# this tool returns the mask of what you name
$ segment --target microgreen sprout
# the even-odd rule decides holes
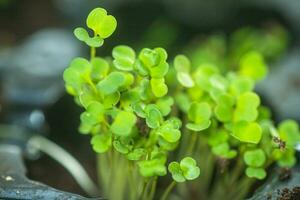
[[[299,124],[291,120],[281,122],[277,128],[271,122],[268,109],[262,106],[259,96],[253,91],[256,83],[265,77],[268,71],[267,63],[262,53],[252,48],[241,55],[236,69],[220,68],[216,62],[202,62],[195,67],[186,55],[181,54],[175,57],[173,62],[169,65],[167,52],[162,48],[144,48],[137,52],[132,48],[126,45],[120,45],[113,48],[111,57],[97,57],[96,48],[101,47],[104,43],[115,30],[117,25],[116,19],[103,8],[96,8],[88,15],[86,24],[93,32],[92,36],[82,27],[76,28],[74,33],[77,38],[91,47],[91,59],[75,58],[65,71],[63,76],[67,92],[75,97],[75,102],[84,110],[80,117],[80,124],[79,131],[84,134],[91,134],[91,146],[98,154],[101,185],[105,195],[112,199],[153,199],[158,197],[157,186],[158,177],[171,175],[173,180],[163,193],[161,199],[166,199],[174,186],[193,180],[190,184],[195,184],[197,188],[207,188],[213,179],[222,180],[215,187],[224,182],[222,176],[212,179],[215,167],[219,159],[236,167],[224,169],[224,173],[228,173],[230,178],[228,184],[239,183],[237,177],[242,176],[241,172],[246,174],[246,179],[264,179],[267,175],[267,168],[271,163],[276,162],[282,167],[292,167],[296,162],[294,146],[300,142]],[[185,189],[182,194],[188,199],[189,192]],[[215,193],[222,198],[226,193]],[[180,162],[172,161],[183,158]],[[241,193],[243,197],[247,194]]]

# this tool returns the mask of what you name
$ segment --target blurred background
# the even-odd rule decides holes
[[[244,0],[237,1],[231,0],[83,0],[0,0],[0,59],[1,97],[0,101],[1,109],[0,114],[2,119],[8,120],[15,117],[15,110],[37,107],[45,110],[45,117],[48,124],[44,129],[50,133],[49,137],[74,155],[88,170],[95,179],[95,158],[90,146],[88,137],[78,134],[77,130],[81,109],[76,106],[71,97],[65,94],[63,86],[62,73],[72,58],[78,56],[87,56],[89,52],[87,48],[75,39],[72,32],[74,28],[85,25],[85,19],[90,10],[98,6],[104,7],[117,18],[118,26],[113,36],[106,40],[104,45],[97,53],[102,56],[109,56],[114,45],[123,44],[131,46],[138,50],[144,47],[162,47],[166,48],[171,59],[177,54],[182,53],[187,54],[195,67],[202,62],[212,62],[226,70],[234,69],[240,58],[246,51],[256,51],[264,56],[269,66],[269,76],[259,83],[256,90],[262,97],[263,103],[271,108],[273,118],[277,121],[286,118],[292,118],[300,121],[300,0],[254,0],[250,1]],[[83,194],[71,176],[60,166],[47,157],[43,157],[39,160],[27,163],[30,178],[40,181],[63,190]]]

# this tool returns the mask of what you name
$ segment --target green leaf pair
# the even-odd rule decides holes
[[[158,107],[154,104],[150,104],[145,107],[145,114],[146,122],[149,128],[155,129],[159,127],[162,121],[163,120],[162,115]]]
[[[191,65],[190,61],[186,56],[182,55],[177,55],[174,60],[174,66],[177,72],[177,79],[182,86],[187,87],[189,88],[194,86],[195,84],[189,72],[190,72]]]
[[[299,127],[296,121],[292,120],[285,120],[279,124],[278,128],[280,139],[286,142],[286,146],[287,146],[290,148],[294,149],[296,145],[300,143],[300,136]]]
[[[189,120],[193,123],[189,123],[185,126],[189,129],[195,131],[201,131],[206,129],[210,126],[211,122],[210,118],[212,113],[211,108],[209,104],[205,102],[200,103],[194,102],[190,107],[189,111],[188,112],[188,116]]]
[[[239,122],[238,122],[233,125],[232,136],[239,140],[239,141],[248,143],[257,144],[258,144],[261,139],[262,135],[262,130],[259,124],[255,122],[251,122],[241,121]]]
[[[264,179],[266,176],[266,172],[263,167],[266,161],[266,156],[263,150],[261,149],[257,149],[253,150],[250,150],[245,152],[244,156],[244,160],[247,165],[246,174],[249,177],[251,177],[259,179]]]
[[[253,51],[247,53],[241,58],[240,63],[240,74],[244,76],[247,76],[253,79],[254,80],[260,80],[264,78],[268,72],[268,70],[267,66],[264,61],[263,57],[260,53]]]
[[[157,149],[154,149],[151,153],[150,159],[148,160],[139,161],[138,163],[139,169],[140,174],[144,177],[148,177],[163,176],[167,174],[167,170],[165,165],[166,161],[166,154],[162,152]]]
[[[233,150],[231,150],[229,144],[226,142],[213,146],[212,151],[214,154],[222,158],[228,159],[232,159],[233,158],[237,155],[237,151]]]
[[[86,43],[88,46],[93,47],[101,47],[103,45],[104,41],[101,37],[96,35],[97,36],[91,37],[89,36],[88,31],[81,27],[79,27],[74,30],[74,34],[78,40],[79,40]]]
[[[92,66],[91,77],[93,81],[93,82],[98,83],[98,82],[106,77],[109,71],[110,67],[108,62],[104,59],[99,57],[94,57],[96,58],[92,58],[91,63]]]
[[[247,92],[240,95],[237,100],[237,106],[234,113],[234,120],[237,121],[244,121],[251,122],[255,121],[258,115],[258,107],[260,104],[260,100],[257,94],[256,94],[252,92]]]
[[[111,132],[117,135],[118,136],[126,137],[130,135],[132,131],[132,129],[135,125],[137,120],[137,118],[134,113],[127,111],[119,111],[116,116],[110,128]]]
[[[181,133],[179,129],[181,127],[177,125],[179,124],[171,120],[166,120],[163,125],[159,127],[157,131],[155,132],[159,135],[165,140],[170,143],[174,143],[178,142],[181,136]]]
[[[252,91],[254,88],[254,82],[251,78],[247,77],[240,76],[234,75],[235,76],[231,77],[231,81],[229,89],[232,95],[236,96],[236,97],[242,94],[243,93]]]
[[[85,42],[88,46],[93,47],[99,47],[103,45],[104,41],[103,39],[104,39],[110,36],[115,30],[117,25],[117,21],[116,20],[113,16],[109,15],[107,15],[107,11],[105,9],[101,8],[96,8],[90,12],[87,18],[86,23],[88,27],[94,31],[94,36],[90,37],[88,32],[85,28],[79,27],[74,30],[74,34],[78,40]]]
[[[169,68],[169,66],[167,62],[166,63],[167,58],[167,54],[165,50],[162,48],[156,48],[152,50],[152,49],[151,49],[146,48],[142,49],[138,57],[140,62],[138,67],[140,67],[144,68],[144,71],[147,71],[152,78],[159,79],[163,78],[167,73]]]
[[[112,144],[112,139],[111,134],[98,134],[94,136],[93,135],[91,142],[93,148],[95,152],[99,153],[103,153],[108,151],[110,148]]]
[[[272,153],[272,156],[277,162],[280,167],[289,168],[293,167],[296,163],[296,159],[295,150],[290,148],[288,148],[283,151],[280,149],[274,149]]]
[[[197,86],[201,88],[202,90],[207,91],[209,92],[212,86],[211,85],[210,79],[213,75],[218,74],[219,74],[219,70],[215,65],[209,64],[201,64],[197,69],[194,74],[194,79],[196,82]]]
[[[161,98],[157,100],[156,104],[162,115],[162,116],[166,116],[171,112],[172,106],[174,103],[174,102],[173,98],[168,96],[168,97]]]
[[[104,39],[108,37],[115,31],[117,24],[117,22],[114,16],[108,15],[106,10],[102,8],[94,8],[89,14],[86,21],[87,27],[88,27],[93,30],[95,34],[100,36],[100,37]]]
[[[220,94],[217,99],[217,104],[214,110],[214,112],[218,120],[219,120],[222,122],[227,122],[231,121],[233,117],[233,113],[234,109],[233,107],[235,103],[235,100],[233,96],[229,94],[225,93],[221,94]]]
[[[89,133],[92,129],[94,126],[98,125],[103,121],[105,112],[105,108],[104,108],[103,104],[94,101],[89,104],[86,111],[82,113],[80,117],[81,121],[81,126],[80,131],[83,133]]]
[[[154,95],[154,96],[159,98],[165,96],[167,94],[168,90],[168,88],[166,84],[165,83],[165,79],[163,78],[152,78],[150,81],[152,91]]]
[[[88,60],[87,60],[83,58],[75,58],[70,64],[68,68],[64,71],[63,78],[65,82],[68,92],[73,95],[79,95],[82,89],[82,85],[89,82],[90,78],[91,68],[92,68]]]
[[[126,83],[126,77],[124,73],[120,72],[111,72],[111,73],[97,84],[97,88],[100,93],[104,95],[109,95],[114,93],[118,91],[121,87],[122,86]]]
[[[122,71],[132,71],[135,61],[135,56],[136,58],[135,52],[131,47],[123,45],[121,45],[114,47],[112,53],[113,59],[114,57],[113,63],[116,68]]]
[[[197,165],[196,161],[192,158],[190,157],[186,157],[179,162],[181,163],[175,162],[171,162],[168,167],[169,172],[172,174],[172,177],[174,181],[179,182],[184,182],[187,180],[193,180],[199,177],[200,173],[200,169]]]

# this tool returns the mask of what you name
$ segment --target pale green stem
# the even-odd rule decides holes
[[[198,134],[196,133],[192,133],[191,139],[188,150],[187,151],[187,155],[192,155],[197,142]]]
[[[152,182],[151,188],[148,200],[153,200],[155,194],[157,182],[157,178],[156,176]]]
[[[91,61],[93,58],[95,58],[96,54],[96,48],[95,47],[91,47],[90,56]]]
[[[160,200],[167,200],[168,197],[173,188],[175,187],[176,183],[175,181],[172,181],[167,188],[163,194]]]
[[[143,200],[144,198],[144,194],[145,194],[148,182],[148,180],[145,180],[143,184],[143,186],[142,191],[140,196],[140,200]]]

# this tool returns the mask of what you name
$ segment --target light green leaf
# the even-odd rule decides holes
[[[246,92],[239,96],[237,102],[237,107],[234,113],[234,117],[235,121],[246,121],[251,122],[255,121],[258,115],[258,107],[260,103],[260,99],[259,99],[258,95],[252,92]]]
[[[163,78],[159,79],[154,79],[153,77],[150,81],[151,85],[151,87],[153,94],[157,97],[162,97],[166,95],[168,91],[168,88],[166,84],[165,85],[165,80]]]
[[[174,60],[174,66],[177,72],[182,72],[189,73],[191,65],[190,60],[184,55],[177,55]]]
[[[221,105],[217,105],[214,110],[216,116],[219,121],[224,122],[228,122],[232,120],[233,114],[233,108],[228,106]]]
[[[278,127],[280,139],[284,141],[286,141],[286,145],[291,148],[294,148],[299,142],[300,144],[300,136],[299,127],[297,122],[293,120],[285,120],[280,123]]]
[[[105,114],[105,109],[103,105],[99,102],[95,101],[91,102],[90,103],[87,107],[87,110],[86,111],[96,117],[100,120],[104,119],[103,118],[104,112]]]
[[[263,168],[259,168],[249,167],[246,170],[246,175],[251,178],[256,178],[260,180],[264,179],[266,176],[267,175],[265,170]]]
[[[218,89],[222,91],[225,91],[228,87],[229,84],[226,78],[225,79],[222,75],[218,74],[212,74],[214,75],[210,76],[209,81],[211,86]]]
[[[232,95],[237,96],[238,96],[245,92],[249,92],[253,90],[254,86],[254,82],[251,78],[247,77],[241,77],[239,76],[235,78],[234,79],[231,83],[230,88],[230,92],[231,90]]]
[[[112,142],[112,139],[110,134],[99,134],[101,135],[96,135],[92,137],[91,143],[95,152],[99,153],[103,153],[107,151],[108,151],[111,146]]]
[[[222,143],[221,143],[217,145],[213,146],[212,151],[214,154],[223,158],[230,159],[234,158],[237,154],[238,153],[234,150],[230,150],[230,147],[228,143],[226,142]]]
[[[89,38],[85,40],[85,42],[88,46],[93,47],[99,47],[103,45],[104,41],[101,37],[97,36],[95,36],[90,38]]]
[[[181,132],[178,130],[174,128],[172,123],[167,123],[163,125],[157,130],[157,134],[159,135],[168,142],[173,143],[177,142],[180,138],[181,136]]]
[[[262,167],[264,164],[266,160],[266,156],[263,150],[261,149],[257,149],[255,150],[250,150],[245,152],[244,156],[244,160],[247,165],[253,167]]]
[[[145,109],[146,117],[146,122],[148,126],[149,127],[153,129],[158,128],[160,125],[161,120],[162,122],[162,116],[158,108],[155,104],[150,104],[148,105],[147,105]]]
[[[161,98],[156,102],[156,104],[158,108],[162,114],[164,116],[168,115],[171,111],[171,107],[174,103],[174,102],[173,98],[168,96],[169,97]]]
[[[168,167],[169,172],[172,174],[173,181],[174,179],[175,181],[180,183],[181,182],[185,182],[186,180],[182,173],[182,171],[179,163],[175,162],[171,162]]]
[[[98,82],[103,79],[107,75],[109,70],[109,66],[108,62],[104,59],[102,58],[96,57],[91,60],[92,68],[91,76],[93,81]]]
[[[221,130],[212,132],[209,136],[208,140],[208,144],[211,146],[215,146],[225,142],[227,141],[229,137],[229,133],[226,130],[222,129]]]
[[[220,73],[217,67],[213,65],[209,64],[201,64],[197,69],[197,70],[194,75],[194,79],[196,82],[197,86],[198,86],[202,89],[206,91],[209,91],[211,87],[210,78],[212,75]]]
[[[178,72],[177,75],[177,79],[182,86],[190,88],[195,86],[193,85],[195,85],[193,80],[189,73],[182,72]]]
[[[97,89],[104,95],[108,95],[116,92],[125,82],[126,81],[125,78],[124,74],[120,72],[111,72],[104,80],[100,81],[97,85]]]
[[[199,124],[205,121],[205,122],[210,119],[212,113],[211,108],[209,104],[205,102],[200,103],[194,102],[190,107],[188,114],[188,117],[190,121],[195,122],[195,124]]]
[[[203,122],[197,124],[193,123],[188,123],[186,124],[186,128],[193,131],[201,131],[206,129],[209,128],[210,124],[211,126],[211,121],[209,120],[206,120],[202,121]]]
[[[160,58],[158,53],[154,50],[152,50],[148,48],[143,48],[145,49],[142,49],[139,55],[139,58],[143,65],[147,67],[149,70],[152,67],[157,66],[159,64]]]
[[[133,127],[135,124],[137,119],[135,115],[131,112],[125,111],[119,111],[113,123],[110,128],[111,132],[119,136],[129,136],[131,132]]]
[[[149,69],[150,73],[150,75],[152,78],[159,79],[163,78],[167,73],[169,69],[169,64],[167,62],[163,61],[161,63],[156,66],[153,67]]]
[[[262,134],[262,130],[259,124],[252,122],[241,121],[234,124],[233,129],[232,136],[241,141],[242,142],[244,142],[256,144],[261,140]]]
[[[199,177],[200,173],[200,168],[195,164],[197,164],[195,160],[193,158],[189,157],[185,157],[185,158],[181,160],[180,165],[180,169],[181,167],[184,177],[188,180],[193,180]]]
[[[246,54],[241,58],[240,63],[240,74],[246,76],[247,76],[255,80],[260,80],[264,78],[268,72],[268,68],[264,61],[264,59],[263,57],[260,53],[253,51]]]
[[[140,158],[148,153],[147,152],[145,149],[139,148],[137,148],[127,154],[126,156],[128,160],[134,160],[134,161],[142,159]]]
[[[140,60],[137,60],[134,65],[135,66],[133,66],[135,70],[139,73],[139,75],[143,76],[147,76],[149,74],[149,70],[145,67],[147,66],[144,66]]]
[[[78,40],[83,41],[87,41],[85,40],[89,39],[89,35],[87,31],[83,28],[81,27],[79,27],[74,30],[74,34]]]
[[[67,86],[71,87],[77,95],[80,93],[81,87],[83,83],[88,82],[88,81],[90,78],[91,67],[90,62],[83,58],[76,58],[74,59],[73,59],[68,68],[64,71],[63,78]]]
[[[117,21],[116,20],[113,16],[109,15],[107,15],[107,11],[105,9],[101,8],[94,8],[89,14],[86,22],[88,27],[90,28],[98,35],[102,38],[104,38],[104,39],[110,36],[115,30],[117,25]]]
[[[110,108],[114,106],[119,102],[120,98],[120,92],[117,92],[110,94],[106,96],[105,97],[103,101],[103,104],[105,108]]]
[[[176,93],[175,100],[176,104],[179,108],[179,109],[185,113],[187,113],[191,105],[190,99],[189,99],[188,95],[181,93],[177,94]]]
[[[85,108],[87,108],[90,103],[96,101],[97,101],[97,96],[94,91],[91,87],[86,85],[86,87],[82,87],[81,91],[80,92],[78,98],[79,96],[79,101],[81,105]]]
[[[128,154],[130,150],[130,147],[128,145],[124,144],[117,140],[116,139],[113,143],[113,145],[116,151],[117,151],[122,154]]]
[[[114,59],[114,62],[113,60],[114,65],[117,69],[125,71],[129,71],[133,70],[133,66],[135,61],[135,53],[133,49],[131,47],[123,45],[119,45],[114,48],[112,52],[112,55]]]
[[[235,104],[235,100],[233,96],[229,94],[223,93],[219,95],[217,99],[217,103],[218,105],[222,105],[227,107],[231,107]]]
[[[166,168],[163,162],[159,159],[152,159],[150,160],[146,160],[138,162],[139,170],[140,174],[144,177],[165,176],[167,172]]]

